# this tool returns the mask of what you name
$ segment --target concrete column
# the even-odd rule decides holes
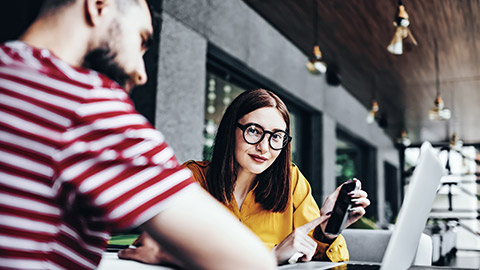
[[[167,142],[174,150],[180,163],[191,159],[201,160],[203,149],[203,135],[205,96],[206,60],[207,40],[165,12],[164,11],[162,29],[160,40],[157,93],[157,102],[155,126],[164,134]]]
[[[377,154],[376,158],[377,162],[377,196],[376,201],[378,205],[377,207],[378,211],[378,223],[381,224],[385,224],[385,172],[385,168],[384,164],[385,160],[384,158],[385,154],[383,150],[381,149],[377,149]],[[368,212],[368,207],[367,210]]]
[[[325,114],[323,114],[322,122],[323,152],[323,186],[322,190],[323,196],[322,201],[317,203],[321,206],[328,195],[333,192],[336,187],[336,122],[332,118]]]

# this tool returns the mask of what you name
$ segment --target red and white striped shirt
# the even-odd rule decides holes
[[[151,127],[145,118],[136,112],[126,92],[108,78],[91,70],[71,67],[45,49],[33,48],[20,41],[13,41],[0,46],[0,268],[27,269],[94,269],[98,264],[111,231],[124,229],[140,225],[154,216],[192,188],[198,188],[191,178],[191,172],[180,167],[172,151],[165,142],[161,133]]]

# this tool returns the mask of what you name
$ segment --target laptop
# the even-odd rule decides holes
[[[396,224],[383,258],[381,265],[373,263],[368,265],[349,262],[340,263],[322,262],[316,262],[300,263],[278,267],[278,269],[331,269],[340,270],[363,269],[400,270],[407,270],[411,265],[415,255],[419,241],[435,198],[436,192],[440,184],[440,180],[443,175],[443,167],[439,158],[435,151],[429,142],[424,142],[421,147],[419,162],[413,173],[404,201],[399,213]]]

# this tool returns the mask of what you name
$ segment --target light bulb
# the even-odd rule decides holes
[[[444,107],[444,102],[440,94],[437,94],[437,95],[434,101],[434,108],[430,109],[429,112],[429,119],[432,120],[449,120],[451,117],[451,111],[448,109]]]
[[[445,108],[441,109],[439,109],[436,107],[429,110],[429,119],[435,121],[445,120],[449,120],[451,117],[451,112],[450,110]]]
[[[408,147],[411,143],[410,139],[409,139],[405,137],[406,138],[402,138],[402,144],[406,147]]]
[[[313,54],[312,56],[306,64],[307,69],[310,73],[318,75],[319,74],[323,74],[327,71],[327,67],[326,63],[322,60],[322,54],[318,45],[315,45],[313,49]]]
[[[448,109],[444,108],[444,109],[439,110],[438,114],[439,116],[442,120],[449,120],[451,117],[451,111]]]
[[[310,60],[306,63],[306,67],[309,72],[313,74],[319,74],[319,73],[315,67],[313,62],[311,61],[313,60]]]
[[[313,64],[315,68],[315,69],[320,73],[322,74],[326,72],[327,68],[326,64],[322,61],[317,61]]]
[[[430,108],[428,115],[430,120],[437,120],[439,119],[438,110],[437,108],[432,108],[431,110]]]
[[[411,143],[410,139],[407,136],[407,134],[405,130],[402,130],[401,135],[401,137],[397,139],[397,142],[400,143],[406,147],[408,147]]]
[[[375,111],[371,110],[370,110],[367,116],[366,121],[369,124],[373,123],[375,119]]]
[[[398,55],[404,54],[403,53],[403,44],[401,39],[399,39],[397,40],[392,42],[387,48],[388,51],[393,54]]]

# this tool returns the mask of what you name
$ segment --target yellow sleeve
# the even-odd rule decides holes
[[[312,195],[311,188],[308,182],[295,165],[291,166],[292,195],[294,210],[293,218],[294,224],[294,229],[301,226],[320,216],[320,210]],[[332,244],[323,243],[314,238],[313,237],[313,232],[308,233],[317,243],[317,250],[314,259],[319,260],[329,260],[333,262],[345,261],[349,260],[349,255],[346,243],[343,236],[339,235]]]
[[[192,173],[194,180],[199,183],[202,187],[203,188],[208,191],[207,185],[206,182],[206,174],[208,170],[209,166],[209,162],[207,161],[196,161],[190,160],[186,162],[181,165],[189,169]]]
[[[340,234],[330,245],[326,243],[321,242],[314,238],[317,243],[317,249],[313,259],[316,260],[326,261],[329,260],[333,262],[349,261],[349,255],[346,243],[344,237]]]

